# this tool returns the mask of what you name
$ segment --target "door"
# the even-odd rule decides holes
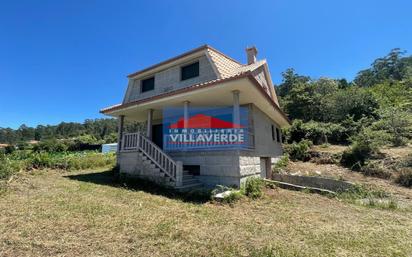
[[[163,149],[163,124],[152,125],[152,141],[158,146],[162,149]]]

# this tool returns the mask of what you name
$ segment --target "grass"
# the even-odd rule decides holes
[[[14,152],[11,154],[4,154],[0,153],[0,181],[9,179],[12,175],[20,171],[29,171],[35,169],[56,169],[69,171],[74,170],[79,170],[104,167],[114,166],[116,158],[113,153],[104,154],[94,151],[70,152],[34,152],[30,150],[20,150]]]
[[[322,196],[278,189],[266,189],[264,197],[254,200],[245,197],[231,205],[214,204],[209,202],[200,202],[188,201],[178,195],[169,194],[147,185],[121,186],[113,183],[110,172],[100,170],[65,173],[51,171],[29,174],[24,173],[13,180],[8,190],[0,196],[0,256],[408,256],[412,251],[412,211],[406,211],[370,208]]]

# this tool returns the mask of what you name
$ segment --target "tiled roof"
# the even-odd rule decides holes
[[[224,78],[230,77],[235,75],[240,74],[243,72],[252,71],[259,67],[265,63],[266,63],[266,60],[261,60],[249,65],[244,65],[234,61],[234,60],[229,58],[216,50],[212,48],[207,50],[219,74],[219,78],[223,79]]]
[[[210,58],[216,69],[217,75],[217,79],[206,81],[186,87],[181,89],[175,90],[150,97],[122,104],[117,104],[100,110],[101,113],[107,113],[116,110],[161,98],[186,92],[204,87],[210,86],[224,82],[242,77],[252,77],[252,72],[266,63],[266,60],[259,60],[252,64],[242,64],[219,51],[207,45],[205,45],[155,65],[129,75],[128,78],[133,77],[161,66],[165,65],[190,55],[198,53],[201,51],[206,51],[206,53]],[[280,111],[276,100],[269,97],[271,102],[273,102]]]

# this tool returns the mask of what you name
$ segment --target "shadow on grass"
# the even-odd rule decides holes
[[[187,192],[180,192],[170,188],[163,187],[150,181],[136,178],[118,178],[114,172],[110,170],[109,171],[86,173],[87,174],[68,175],[64,177],[74,180],[91,183],[102,185],[106,185],[116,187],[123,188],[136,191],[143,191],[151,194],[163,196],[172,199],[179,200],[192,203],[202,204],[210,200],[210,192],[204,189],[200,189]]]

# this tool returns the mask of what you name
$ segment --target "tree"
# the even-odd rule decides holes
[[[301,84],[305,84],[309,82],[310,78],[306,76],[301,76],[296,73],[294,69],[290,68],[289,68],[284,72],[282,74],[283,79],[282,82],[277,89],[278,93],[280,97],[283,97],[289,94],[290,90],[295,86]]]
[[[405,80],[411,76],[412,57],[402,57],[406,52],[399,49],[400,48],[396,48],[391,50],[389,54],[382,58],[378,58],[372,63],[372,67],[364,70],[360,71],[354,80],[355,84],[362,87],[369,87],[373,85],[387,81],[393,82]]]
[[[376,100],[370,92],[363,88],[355,86],[348,87],[350,88],[340,90],[325,99],[324,110],[325,115],[329,115],[324,119],[331,122],[341,122],[349,116],[353,117],[355,122],[363,117],[377,118],[377,114],[376,112],[379,106]]]

